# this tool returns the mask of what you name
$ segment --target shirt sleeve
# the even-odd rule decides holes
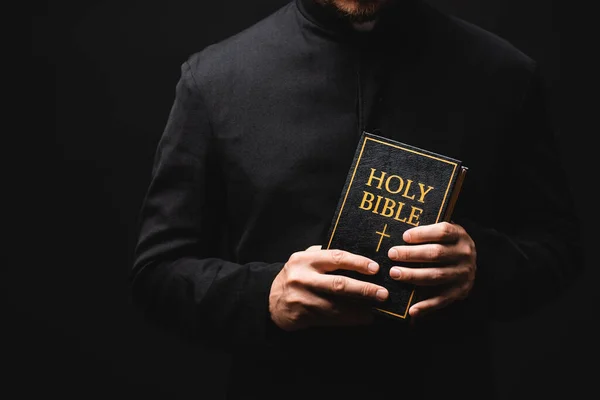
[[[572,193],[572,189],[561,157],[558,133],[553,129],[547,110],[544,82],[537,66],[533,73],[512,129],[507,135],[504,166],[497,172],[494,199],[485,209],[492,217],[484,223],[465,218],[460,221],[476,243],[478,268],[474,291],[485,298],[484,307],[498,320],[514,319],[533,312],[557,299],[579,275],[584,265],[580,225]]]
[[[150,183],[140,214],[139,233],[131,276],[132,300],[149,318],[162,326],[175,330],[191,339],[207,336],[232,343],[246,344],[265,341],[273,328],[268,309],[268,298],[272,281],[284,263],[254,262],[242,265],[221,258],[222,236],[222,199],[217,199],[219,187],[213,166],[217,152],[213,143],[210,119],[188,61],[181,66],[181,75],[176,86],[175,99],[166,125],[157,147]]]

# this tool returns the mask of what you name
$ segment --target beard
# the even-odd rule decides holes
[[[318,3],[331,8],[339,15],[350,22],[355,23],[361,23],[375,20],[386,6],[393,2],[395,0],[316,0]]]

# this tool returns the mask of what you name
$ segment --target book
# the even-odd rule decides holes
[[[449,221],[458,198],[467,169],[460,160],[367,132],[363,132],[358,145],[324,244],[322,249],[339,249],[366,256],[381,265],[376,275],[365,275],[354,271],[340,270],[332,272],[378,284],[387,288],[389,292],[388,300],[374,307],[375,311],[399,319],[407,319],[409,309],[415,299],[416,286],[393,280],[388,274],[393,265],[422,266],[389,260],[388,250],[393,246],[406,244],[402,238],[404,232],[413,227],[445,221]]]

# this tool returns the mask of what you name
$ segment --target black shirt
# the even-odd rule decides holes
[[[578,226],[556,146],[557,141],[545,115],[543,85],[537,63],[504,40],[458,18],[447,16],[421,1],[404,0],[386,10],[372,31],[362,32],[311,0],[294,1],[243,32],[195,53],[183,64],[171,113],[158,147],[150,185],[141,214],[140,234],[132,277],[133,297],[149,317],[193,340],[206,340],[232,352],[231,398],[321,398],[320,394],[336,394],[335,398],[374,398],[377,393],[414,399],[459,394],[462,398],[493,399],[488,340],[489,321],[526,314],[557,295],[581,266]],[[273,279],[292,253],[323,242],[363,129],[462,160],[470,169],[453,220],[465,227],[477,246],[477,278],[470,296],[412,327],[382,319],[367,328],[313,329],[292,334],[281,331],[269,320],[268,297]]]

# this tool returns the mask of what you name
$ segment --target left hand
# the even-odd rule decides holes
[[[390,276],[395,280],[411,283],[420,286],[427,286],[432,292],[431,296],[412,305],[408,312],[412,318],[447,306],[458,300],[464,299],[470,292],[474,284],[476,269],[476,250],[474,242],[462,226],[452,223],[442,222],[438,223],[411,228],[404,233],[403,239],[408,245],[394,246],[388,251],[388,255],[391,260],[401,262],[436,263],[433,267],[412,268],[399,266],[395,266],[390,269]]]

